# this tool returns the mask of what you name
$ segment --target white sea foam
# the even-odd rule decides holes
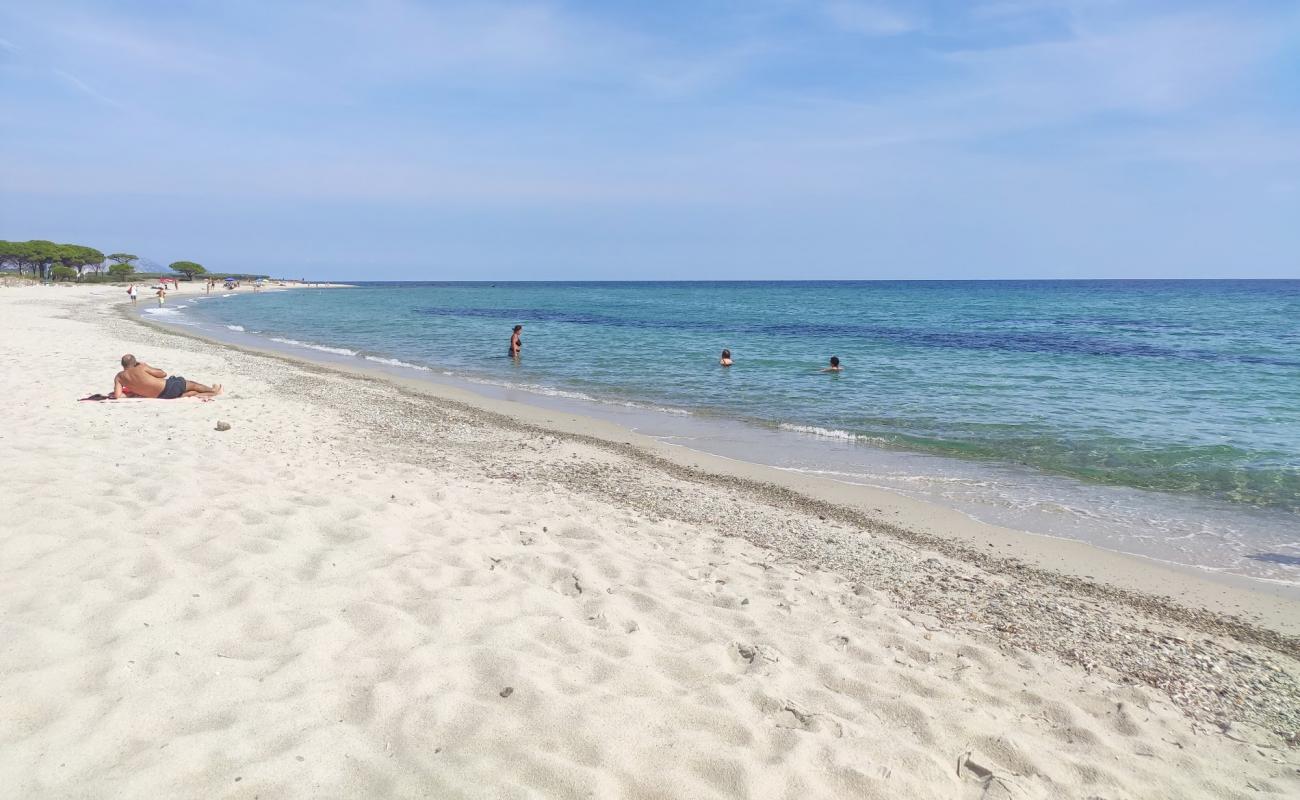
[[[885,445],[890,444],[882,438],[874,436],[864,436],[860,433],[851,433],[847,431],[842,431],[838,428],[823,428],[818,425],[797,425],[793,423],[780,423],[777,427],[784,431],[791,431],[795,433],[803,433],[824,438],[835,438],[840,441],[853,442],[870,442],[875,445]]]
[[[620,404],[626,407],[666,414],[677,416],[693,416],[691,412],[684,409],[648,404],[644,404],[627,401]]]
[[[226,325],[225,327],[230,330],[240,332],[245,332],[245,327],[238,325]]]
[[[814,426],[785,423],[780,423],[779,428],[785,430],[828,438],[833,438],[847,440],[857,440],[857,435],[845,431]]]
[[[270,337],[270,340],[281,343],[330,353],[340,355],[354,356],[359,355],[357,351],[344,348],[336,348],[292,339],[276,337]]]
[[[581,392],[570,391],[537,384],[522,384],[469,376],[457,376],[469,382],[484,385],[488,385],[511,390],[523,391],[544,396],[593,402],[599,402],[597,398]],[[449,375],[454,373],[443,373]]]
[[[469,377],[466,380],[475,383],[497,386],[503,388],[523,391],[544,396],[578,400],[590,402],[596,402],[597,398],[581,392],[571,391],[535,384],[520,384]]]
[[[634,402],[600,398],[586,393],[537,384],[524,384],[456,374],[450,371],[442,371],[443,376],[456,377],[471,383],[492,386],[510,390],[522,391],[542,396],[574,400],[605,405],[645,410],[677,416],[692,416],[691,412],[683,409]]]
[[[193,326],[196,324],[181,312],[186,306],[183,304],[172,307],[155,307],[142,309],[142,312],[161,322],[165,322],[172,325]]]
[[[387,358],[368,355],[364,359],[377,363],[423,371],[430,371],[429,367],[406,362],[393,358]]]

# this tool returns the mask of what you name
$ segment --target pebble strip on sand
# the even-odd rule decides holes
[[[742,538],[808,570],[831,570],[914,611],[917,625],[985,633],[1010,647],[1053,655],[1070,664],[1128,683],[1155,687],[1192,718],[1214,730],[1278,745],[1300,746],[1300,639],[1229,616],[1186,607],[1169,600],[1045,570],[1016,559],[991,555],[957,541],[914,531],[765,482],[712,474],[669,461],[629,444],[554,431],[463,403],[413,392],[385,381],[351,373],[341,382],[337,370],[272,355],[250,361],[271,367],[285,360],[298,367],[279,379],[284,392],[329,406],[372,434],[367,440],[388,459],[433,464],[450,459],[487,477],[557,486],[606,498],[656,518],[676,520]],[[384,395],[384,402],[356,402],[355,380]]]

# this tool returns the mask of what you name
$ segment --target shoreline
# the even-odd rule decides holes
[[[1021,536],[993,546],[952,536],[953,516],[877,492],[864,510],[814,494],[824,488],[653,442],[578,416],[460,398],[393,380],[218,344],[123,314],[115,290],[0,292],[0,361],[10,365],[11,403],[30,412],[0,420],[10,525],[0,526],[0,619],[9,647],[0,648],[0,774],[19,796],[319,796],[773,797],[1286,798],[1300,788],[1300,666],[1293,636],[1029,565]],[[226,384],[215,400],[76,402],[104,385],[124,351],[190,378]],[[18,379],[29,363],[44,365],[40,383]]]
[[[1140,603],[1146,598],[1184,606],[1194,619],[1199,609],[1263,626],[1285,637],[1300,637],[1300,586],[1212,571],[1103,548],[1073,539],[1013,529],[977,520],[964,512],[881,488],[851,483],[695,450],[632,431],[611,421],[511,400],[495,398],[448,383],[405,376],[378,366],[324,359],[273,348],[233,343],[179,326],[171,326],[131,312],[129,303],[115,303],[124,319],[162,332],[313,368],[394,384],[406,390],[500,416],[500,421],[583,438],[587,443],[611,447],[633,457],[650,456],[653,465],[700,471],[705,475],[788,492],[787,502],[817,504],[817,514],[843,516],[846,523],[891,525],[893,536],[1012,575],[1028,569],[1041,570],[1040,577],[1091,593]],[[1011,549],[1010,556],[991,556],[978,549],[981,545],[998,553]],[[1243,634],[1262,643],[1271,637],[1258,638],[1242,629]],[[1300,653],[1300,642],[1291,642],[1292,654]],[[906,520],[896,527],[890,517]],[[1162,589],[1153,593],[1153,578]]]
[[[822,429],[783,420],[808,417],[784,414],[754,417],[729,413],[709,405],[667,404],[656,393],[606,392],[572,383],[539,371],[510,370],[492,359],[472,365],[407,346],[384,351],[380,342],[329,335],[329,327],[314,333],[301,325],[287,330],[258,315],[286,304],[269,301],[264,307],[255,300],[228,307],[200,303],[174,320],[221,343],[279,353],[345,369],[371,369],[400,380],[411,378],[459,388],[490,399],[510,399],[556,411],[597,418],[691,450],[884,491],[950,509],[996,527],[1056,539],[1079,542],[1217,580],[1233,581],[1238,576],[1267,584],[1300,600],[1300,572],[1279,554],[1291,553],[1300,518],[1282,508],[1231,502],[1213,494],[1185,495],[1104,480],[1090,481],[1016,462],[971,458],[886,443],[848,442],[816,436]],[[320,296],[306,308],[331,308],[339,298]],[[645,381],[629,378],[629,387]]]

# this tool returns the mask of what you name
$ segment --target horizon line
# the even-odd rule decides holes
[[[399,279],[354,279],[350,278],[306,279],[308,283],[447,283],[502,284],[557,283],[819,283],[916,283],[1038,282],[1049,283],[1084,282],[1215,282],[1229,281],[1246,282],[1300,282],[1299,277],[1189,277],[1185,278],[1151,277],[1009,278],[754,278],[750,279],[722,278],[634,278],[612,279],[567,278],[521,279],[447,279],[425,278]],[[273,278],[277,280],[303,280],[291,278]]]

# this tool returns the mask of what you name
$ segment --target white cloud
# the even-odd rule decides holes
[[[823,7],[824,13],[836,26],[845,31],[870,36],[893,36],[912,32],[922,27],[920,20],[892,8],[878,3],[855,0],[832,0]]]
[[[660,98],[683,98],[718,89],[737,79],[768,52],[768,46],[760,42],[749,42],[728,48],[716,50],[706,54],[677,57],[647,57],[636,70],[636,82]]]
[[[1099,163],[1130,150],[1156,158],[1158,143],[1183,137],[1201,144],[1174,149],[1182,163],[1216,163],[1238,142],[1265,157],[1285,147],[1277,123],[1262,113],[1251,133],[1198,138],[1179,118],[1237,87],[1283,38],[1274,20],[1227,14],[1183,14],[1164,17],[1092,14],[1057,40],[944,53],[925,49],[905,57],[940,67],[924,81],[866,101],[853,88],[833,85],[819,98],[805,86],[745,85],[747,74],[808,57],[816,41],[738,25],[683,41],[531,1],[434,7],[398,0],[376,0],[366,5],[314,3],[290,9],[252,4],[238,10],[239,26],[201,24],[189,15],[93,18],[52,15],[46,26],[67,39],[50,51],[61,81],[104,104],[120,105],[75,75],[87,75],[138,110],[146,96],[159,115],[132,114],[133,136],[63,134],[67,153],[43,157],[46,170],[68,165],[69,153],[114,152],[153,169],[155,191],[283,194],[376,200],[384,197],[505,203],[706,196],[697,179],[711,176],[714,197],[734,195],[741,185],[766,193],[778,178],[807,194],[853,186],[842,174],[856,161],[918,158],[921,149],[958,154],[1023,135],[1025,164],[1077,154]],[[832,3],[854,11],[861,32],[916,30],[918,21],[892,17],[886,6]],[[1127,127],[1101,133],[1093,120],[1123,117]],[[59,185],[32,172],[23,185]]]
[[[65,83],[71,86],[85,95],[106,106],[117,109],[123,109],[122,104],[98,91],[74,75],[58,68],[51,71]]]
[[[1060,41],[948,54],[948,59],[965,70],[968,85],[990,105],[1029,111],[1040,110],[1054,117],[1064,114],[1078,116],[1111,110],[1154,114],[1181,110],[1235,83],[1250,68],[1275,49],[1277,36],[1267,23],[1229,18],[1222,15],[1188,15],[1147,20],[1141,23],[1077,29],[1073,38]]]

